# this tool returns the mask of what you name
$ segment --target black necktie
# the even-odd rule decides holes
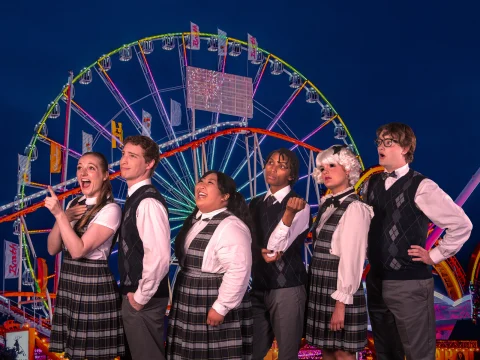
[[[397,175],[395,171],[394,171],[390,173],[386,172],[383,172],[382,175],[381,174],[383,180],[386,180],[388,177],[397,178]]]
[[[331,206],[332,205],[336,208],[340,206],[340,199],[350,194],[355,192],[354,188],[349,190],[336,196],[333,196],[325,200],[325,201],[322,206],[327,207]]]
[[[94,207],[95,204],[89,205],[86,204],[86,198],[82,199],[84,200],[78,201],[77,205],[86,205],[87,207],[87,211]]]
[[[267,208],[274,204],[276,200],[277,199],[273,196],[275,195],[272,195],[268,196],[266,200],[266,204]]]

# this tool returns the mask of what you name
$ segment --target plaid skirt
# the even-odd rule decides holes
[[[367,312],[365,295],[362,285],[353,296],[353,304],[347,304],[345,307],[344,330],[340,331],[331,331],[329,328],[336,301],[331,296],[337,289],[337,284],[339,257],[331,254],[321,253],[316,252],[312,258],[309,273],[309,278],[308,299],[306,317],[306,340],[309,344],[319,348],[334,350],[342,350],[354,353],[363,350],[367,342]]]
[[[111,360],[118,356],[124,355],[125,351],[123,324],[121,318],[121,305],[117,285],[106,261],[83,259],[73,260],[67,252],[62,265],[50,340],[50,352],[65,352],[65,358],[76,360]]]
[[[252,306],[247,294],[238,307],[229,311],[221,325],[214,327],[206,324],[208,313],[218,296],[218,290],[222,282],[223,274],[213,274],[196,271],[189,271],[181,270],[176,282],[169,320],[167,343],[167,359],[176,360],[204,359],[213,360],[247,360],[252,358],[253,325]]]

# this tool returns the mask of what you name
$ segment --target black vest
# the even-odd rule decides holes
[[[252,288],[255,290],[265,290],[298,286],[306,283],[307,276],[304,263],[301,256],[305,238],[308,233],[308,229],[303,233],[298,236],[279,261],[270,263],[266,263],[260,253],[261,248],[266,248],[271,234],[282,218],[285,211],[288,200],[292,197],[300,197],[292,190],[283,200],[281,203],[277,202],[267,208],[266,205],[265,196],[257,197],[252,200],[249,205],[254,224],[254,235],[252,241],[252,257],[253,261],[252,272]]]
[[[431,267],[421,262],[414,262],[408,254],[411,245],[417,245],[425,247],[428,230],[429,220],[426,216],[415,204],[415,196],[419,185],[426,177],[410,169],[408,173],[396,181],[389,189],[385,191],[385,183],[380,174],[373,175],[369,181],[367,191],[366,202],[373,207],[375,215],[371,223],[368,240],[368,258],[372,271],[383,279],[392,280],[427,279],[432,277]]]
[[[132,196],[127,199],[124,206],[122,222],[118,236],[119,243],[118,248],[118,264],[120,276],[120,287],[121,293],[125,295],[129,292],[135,292],[138,287],[139,281],[142,277],[144,251],[142,242],[136,224],[136,215],[137,209],[141,201],[147,198],[153,198],[161,202],[168,214],[168,210],[166,202],[163,197],[153,185],[144,185],[135,191]],[[168,284],[168,273],[161,282],[156,293],[153,297],[169,297]]]

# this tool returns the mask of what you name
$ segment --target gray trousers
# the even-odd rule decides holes
[[[382,280],[369,271],[366,282],[368,310],[372,327],[375,348],[377,355],[377,360],[404,360],[405,356],[407,360],[435,360],[436,342],[436,330],[434,304],[434,279],[416,280]]]
[[[146,304],[142,310],[138,311],[132,307],[127,297],[123,295],[122,304],[122,315],[125,332],[132,359],[137,360],[150,359],[161,360],[165,360],[164,331],[164,322],[166,310],[168,303],[168,298],[153,298]]]
[[[297,360],[299,348],[302,336],[304,321],[304,316],[306,301],[306,290],[304,285],[295,287],[276,289],[261,291],[251,290],[250,295],[252,304],[253,320],[253,360],[263,360],[270,349],[275,336],[277,341],[279,350],[279,360]]]

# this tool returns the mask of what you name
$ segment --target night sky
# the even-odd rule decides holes
[[[3,163],[0,206],[12,201],[16,193],[17,153],[23,153],[49,103],[59,94],[71,69],[76,74],[104,54],[126,44],[152,35],[188,31],[190,20],[199,25],[201,32],[216,33],[218,27],[230,36],[246,41],[247,33],[254,35],[262,47],[290,64],[315,84],[332,104],[346,122],[367,168],[378,163],[373,142],[376,128],[384,123],[396,121],[410,124],[417,136],[417,149],[412,167],[436,182],[455,199],[480,166],[480,159],[477,154],[480,126],[480,110],[477,99],[480,92],[480,58],[478,14],[480,7],[477,2],[417,1],[322,1],[164,2],[119,0],[115,2],[84,1],[80,2],[27,1],[3,2],[0,6],[0,32],[2,36],[0,107],[2,131],[1,151]],[[77,89],[77,101],[105,125],[119,110],[118,104],[106,94],[98,77],[96,73],[90,89]],[[130,103],[145,96],[148,89],[134,54],[136,65],[129,63],[122,69],[116,55],[110,74]],[[177,49],[165,56],[158,41],[149,61],[159,87],[164,88],[181,85]],[[276,114],[291,94],[286,77],[273,79],[269,72],[260,84],[257,100]],[[300,137],[316,127],[317,116],[306,103],[302,92],[282,118],[292,131]],[[480,233],[476,227],[480,222],[480,192],[478,188],[463,207],[474,224],[472,237],[458,256],[465,270]],[[32,181],[49,183],[48,169],[49,147],[39,144],[39,159],[32,167]],[[245,76],[254,76],[257,68],[246,64],[246,56],[242,59],[227,58],[225,71]],[[216,56],[204,51],[189,54],[189,64],[216,69]],[[333,144],[333,127],[329,126],[308,143],[321,149]],[[39,229],[53,225],[53,217],[43,209],[41,213],[29,216],[26,221]],[[152,127],[154,136],[160,124],[153,101],[149,98],[132,109],[140,117],[142,107],[153,113]],[[58,120],[47,122],[50,137],[63,143],[64,110]],[[78,150],[84,125],[78,120],[72,122],[72,146]],[[46,251],[46,236],[36,234],[32,239],[38,254],[51,260]],[[11,223],[0,224],[0,233],[5,240],[16,241]],[[210,115],[201,114],[199,124],[210,122]],[[180,101],[182,93],[176,90],[169,96]],[[110,155],[108,147],[99,145],[98,149]],[[125,115],[120,115],[121,122],[129,123]],[[52,176],[52,183],[59,183],[59,177]],[[235,169],[233,165],[226,169],[230,173]]]

